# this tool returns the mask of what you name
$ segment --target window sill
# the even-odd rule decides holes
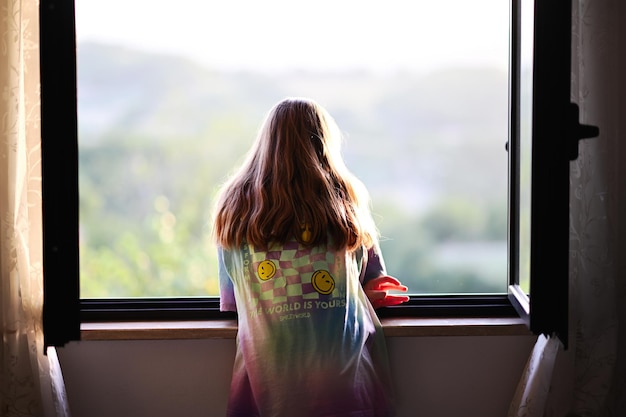
[[[81,324],[81,341],[128,340],[166,340],[189,339],[230,339],[235,338],[237,331],[237,320],[206,320],[204,321],[160,321],[85,323]],[[480,336],[498,336],[531,335],[524,322],[518,318],[394,318],[381,318],[386,337]]]

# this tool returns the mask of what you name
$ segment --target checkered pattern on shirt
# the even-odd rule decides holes
[[[316,300],[320,298],[320,294],[315,290],[311,282],[311,277],[316,270],[328,270],[334,278],[336,270],[334,272],[335,257],[333,251],[327,251],[325,247],[319,247],[307,248],[301,245],[296,241],[286,243],[281,249],[255,252],[253,248],[249,248],[252,260],[250,273],[251,281],[251,293],[253,304],[257,305],[259,301],[267,305],[292,302],[304,300]],[[272,261],[276,267],[276,271],[273,277],[266,281],[259,278],[257,271],[259,264],[266,260]]]

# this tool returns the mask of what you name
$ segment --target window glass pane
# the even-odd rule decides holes
[[[533,55],[533,44],[534,0],[522,0],[521,5],[521,26],[520,51],[520,95],[519,99],[520,131],[519,179],[520,183],[519,208],[519,284],[524,292],[529,293],[530,279],[531,207],[531,175],[532,153],[532,139]]]
[[[501,0],[387,1],[323,0],[312,2],[279,0],[179,1],[175,3],[152,0],[77,0],[79,161],[80,165],[81,297],[141,297],[218,295],[216,257],[210,234],[210,214],[215,191],[247,151],[267,110],[285,96],[311,96],[331,112],[345,133],[344,154],[348,167],[369,187],[389,273],[401,279],[413,294],[505,293],[507,285],[507,156],[503,146],[507,139],[508,101],[508,3]]]

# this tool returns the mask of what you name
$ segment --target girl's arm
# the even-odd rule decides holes
[[[232,311],[237,312],[234,290],[234,285],[225,265],[223,248],[218,247],[218,272],[219,282],[220,304],[220,311]]]
[[[386,274],[386,270],[382,254],[378,245],[375,245],[368,250],[366,266],[362,281],[363,287],[367,296],[375,309],[382,307],[401,304],[408,301],[409,297],[405,295],[388,294],[389,291],[394,291],[407,292],[407,287],[401,284],[399,280]]]

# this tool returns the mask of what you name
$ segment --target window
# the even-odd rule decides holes
[[[66,297],[74,308],[78,302],[78,278],[81,274],[81,304],[83,319],[149,318],[206,317],[218,315],[216,299],[197,296],[212,292],[203,271],[209,268],[205,260],[214,252],[204,245],[206,238],[201,233],[191,239],[196,252],[185,251],[182,256],[192,259],[182,264],[189,287],[176,294],[167,285],[162,292],[146,293],[145,288],[155,287],[154,282],[138,290],[133,287],[140,279],[141,271],[154,270],[153,255],[147,255],[136,233],[116,234],[108,244],[105,236],[112,230],[128,229],[139,223],[148,224],[148,236],[161,245],[155,248],[164,263],[157,268],[161,283],[178,278],[181,273],[171,255],[182,247],[177,239],[180,233],[172,233],[175,225],[185,219],[185,231],[189,236],[203,230],[202,216],[195,213],[186,217],[173,210],[181,205],[168,194],[168,190],[184,191],[181,198],[193,199],[195,204],[186,207],[208,211],[207,194],[202,192],[202,181],[196,190],[187,183],[181,183],[167,175],[154,191],[145,187],[131,188],[107,188],[115,194],[101,194],[95,183],[106,184],[133,183],[129,172],[100,165],[104,154],[111,157],[108,161],[123,161],[136,175],[155,176],[160,172],[153,163],[160,162],[159,168],[170,166],[176,169],[189,163],[177,159],[186,148],[203,158],[197,166],[203,175],[208,175],[211,169],[217,169],[222,162],[222,169],[229,169],[247,147],[246,145],[229,149],[225,147],[227,141],[212,143],[212,147],[193,148],[190,142],[182,142],[180,130],[170,130],[177,118],[181,118],[181,107],[189,98],[176,97],[176,89],[161,88],[162,92],[173,94],[172,100],[163,108],[156,110],[163,112],[158,126],[151,126],[161,137],[161,152],[147,151],[140,154],[129,152],[135,146],[139,146],[151,137],[141,130],[132,133],[139,139],[131,143],[122,135],[110,128],[108,139],[102,131],[111,126],[111,119],[119,109],[133,105],[132,99],[158,86],[165,87],[163,83],[167,78],[158,78],[169,70],[169,62],[161,55],[144,56],[144,61],[139,63],[140,54],[93,43],[78,44],[78,77],[75,64],[74,6],[71,1],[60,3],[50,0],[42,0],[41,6],[42,108],[42,141],[44,172],[44,224],[46,284],[45,322],[49,331],[48,344],[58,344],[76,337],[77,314],[65,313]],[[444,315],[509,314],[515,305],[522,314],[528,315],[528,288],[532,291],[531,301],[536,300],[533,276],[546,274],[534,261],[534,251],[523,252],[528,243],[522,239],[524,230],[530,230],[532,240],[541,233],[533,229],[543,223],[534,217],[537,210],[531,205],[550,195],[551,191],[539,197],[535,193],[536,184],[532,182],[532,198],[524,200],[531,213],[522,209],[522,188],[528,186],[517,173],[518,168],[532,166],[532,179],[540,178],[534,169],[542,160],[534,154],[542,150],[536,144],[535,124],[542,122],[535,107],[532,116],[532,159],[530,163],[517,159],[526,144],[519,139],[526,128],[527,113],[518,118],[519,111],[531,108],[524,104],[525,80],[518,70],[509,71],[511,91],[511,136],[509,140],[510,170],[509,178],[513,185],[508,187],[511,205],[509,221],[509,290],[511,296],[507,297],[506,274],[506,254],[507,158],[504,149],[507,133],[507,115],[504,111],[508,98],[506,63],[508,59],[508,23],[509,9],[505,8],[495,12],[494,19],[505,23],[499,33],[504,44],[504,52],[495,55],[495,65],[502,65],[506,71],[479,75],[474,71],[472,81],[454,85],[457,79],[449,78],[452,72],[438,71],[429,78],[422,73],[419,78],[401,66],[393,69],[394,73],[390,76],[388,68],[376,68],[379,73],[374,78],[385,81],[377,88],[396,93],[372,107],[366,107],[375,97],[376,89],[362,91],[359,83],[372,84],[363,71],[359,73],[351,72],[348,78],[341,78],[340,71],[328,72],[322,82],[310,74],[315,61],[306,61],[310,56],[304,56],[298,76],[253,76],[239,70],[238,77],[213,74],[218,80],[207,88],[235,88],[226,95],[230,97],[242,94],[242,85],[246,89],[267,90],[276,85],[309,83],[303,95],[313,95],[306,91],[319,92],[326,88],[339,97],[335,108],[322,102],[335,115],[340,125],[352,136],[372,136],[380,143],[372,147],[352,147],[358,152],[346,155],[348,165],[368,186],[375,199],[378,192],[381,196],[380,201],[393,201],[401,189],[421,190],[437,180],[444,184],[447,178],[438,178],[445,164],[473,170],[487,164],[483,161],[474,162],[474,168],[465,168],[471,161],[463,155],[469,151],[463,148],[466,138],[460,141],[459,126],[473,126],[470,136],[502,138],[497,146],[502,153],[500,174],[488,173],[496,182],[480,177],[464,184],[451,186],[476,193],[462,193],[449,197],[456,205],[437,205],[436,192],[429,190],[420,194],[434,201],[429,210],[423,206],[425,198],[413,201],[413,212],[424,211],[424,220],[408,217],[400,227],[385,230],[384,218],[380,225],[384,235],[396,237],[402,231],[409,231],[409,239],[425,244],[410,225],[420,224],[438,244],[422,252],[397,250],[386,248],[393,241],[383,241],[383,249],[392,274],[398,275],[406,282],[411,273],[397,273],[393,266],[408,262],[409,267],[417,265],[431,267],[420,271],[421,275],[434,271],[440,276],[428,280],[407,282],[414,297],[408,305],[400,308],[390,308],[384,313],[401,315],[414,314]],[[207,116],[203,110],[210,108],[215,112],[226,116],[209,125],[194,125],[187,122],[188,134],[195,129],[205,130],[230,124],[238,126],[236,131],[217,130],[217,137],[224,138],[239,136],[252,137],[260,119],[254,105],[265,110],[286,93],[276,87],[281,96],[260,100],[256,104],[246,99],[247,107],[227,103],[213,108],[210,101],[200,95],[194,111],[200,111],[199,120]],[[418,162],[414,160],[405,165],[389,163],[387,170],[376,168],[376,176],[366,169],[360,172],[355,167],[356,163],[371,157],[374,164],[382,149],[379,137],[394,129],[399,130],[393,134],[404,138],[402,142],[386,145],[400,155],[429,155],[437,146],[450,145],[447,151],[458,151],[457,158],[442,162],[427,158]],[[437,90],[434,86],[445,86],[451,83],[455,91],[464,90],[457,98],[468,100],[458,110],[457,119],[467,123],[448,126],[448,130],[432,128],[433,141],[418,142],[412,140],[416,134],[409,124],[408,133],[403,134],[402,129],[407,129],[399,121],[419,119],[420,125],[429,127],[442,115],[436,111],[441,108],[454,107],[452,101],[443,100],[441,89]],[[510,14],[513,28],[511,42],[513,55],[511,68],[519,68],[518,54],[523,61],[528,56],[520,53],[519,44],[525,52],[525,26],[516,23],[521,11],[525,10],[525,4],[513,0]],[[376,19],[389,19],[389,30],[397,31],[397,39],[410,39],[419,35],[405,33],[417,27],[414,21],[418,16],[394,12],[387,16],[376,8]],[[143,199],[144,207],[137,211],[137,216],[124,224],[117,218],[91,208],[120,205],[126,210],[130,195],[134,199]],[[495,258],[486,258],[489,265],[497,265],[492,274],[496,286],[485,285],[486,280],[475,286],[470,285],[480,275],[472,274],[472,264],[462,259],[462,254],[480,265],[480,258],[495,251]],[[140,71],[139,81],[121,78],[117,79],[126,94],[121,98],[113,86],[106,84],[111,78],[97,78],[110,75],[118,68],[105,68],[108,61]],[[473,3],[455,1],[449,4],[447,15],[458,25],[468,25],[468,33],[475,32],[480,25],[474,25],[459,8],[478,7]],[[205,85],[196,78],[199,68],[189,62],[171,82],[178,84],[195,81],[189,90],[198,93]],[[369,113],[351,125],[352,104],[342,103],[341,98],[355,95],[354,91],[360,92],[358,103]],[[312,32],[321,38],[331,30],[301,19],[291,30],[297,33]],[[362,58],[370,56],[380,38],[370,37],[360,43],[358,35],[348,39],[358,48],[363,48],[363,53],[355,55]],[[111,93],[106,103],[109,107],[81,107],[81,103],[89,103],[90,93],[98,89],[100,94]],[[543,62],[537,56],[539,48],[535,47],[532,97],[536,106],[538,102],[536,91],[542,75],[537,73],[537,64]],[[129,126],[141,125],[145,106],[139,106],[126,113]],[[386,62],[395,57],[409,55],[417,46],[417,42],[406,44],[400,55],[383,56],[375,63]],[[487,97],[486,105],[495,105],[493,112],[479,112],[475,99]],[[98,9],[99,13],[132,8],[127,2],[117,8],[109,2]],[[464,278],[439,287],[420,286],[423,282],[439,283],[450,278]],[[130,259],[132,267],[128,268],[129,258],[123,259],[110,248],[121,247],[123,252],[135,254]],[[84,60],[89,54],[103,56],[114,54],[116,58],[108,60]],[[371,117],[373,111],[388,114],[387,125]],[[525,283],[519,271],[529,265],[531,285]],[[236,119],[242,110],[254,114],[251,122]],[[500,197],[481,198],[482,194],[497,188],[499,183]],[[85,242],[91,242],[95,235],[106,241],[103,245],[85,246]],[[394,49],[395,44],[382,44],[376,53],[382,54]],[[62,323],[70,323],[75,330],[57,335],[55,329],[69,327]],[[115,276],[117,284],[103,288],[97,286]],[[87,284],[86,275],[107,271],[104,276],[99,276]],[[497,119],[495,127],[485,128],[484,121],[490,117]],[[534,15],[535,28],[541,28],[539,8]],[[399,188],[392,188],[385,185],[397,181],[398,177],[404,180]],[[80,207],[80,223],[93,219],[91,229],[78,225]],[[415,109],[421,106],[428,112],[420,118],[416,116]],[[565,217],[562,205],[550,214]],[[547,38],[535,34],[534,41],[548,44]],[[398,217],[408,215],[400,210],[384,217]],[[478,46],[497,43],[488,43],[493,34],[488,34]],[[80,179],[80,203],[79,198],[79,172],[88,171],[92,173]],[[487,148],[493,148],[493,142],[486,148],[477,148],[475,154],[482,155]],[[81,248],[81,272],[78,271],[78,244]],[[441,266],[458,263],[460,269],[446,269]],[[379,212],[384,204],[374,200],[374,209]],[[361,35],[376,34],[369,25]],[[376,125],[364,127],[363,121],[373,119]],[[400,171],[396,178],[385,177],[394,173],[391,167]],[[461,228],[447,228],[455,221],[460,222]],[[420,14],[419,19],[437,19],[427,14]],[[359,3],[357,10],[367,13],[367,7]],[[420,94],[429,96],[432,102],[421,101]],[[460,42],[457,36],[451,40],[450,48]],[[458,212],[474,214],[474,218],[459,216]],[[396,206],[407,206],[406,199],[401,204],[389,205],[391,211]],[[531,218],[530,229],[526,228],[524,217]],[[106,146],[98,148],[97,143],[109,139]],[[78,79],[78,107],[74,92]],[[91,125],[81,125],[80,119],[92,121]],[[93,85],[80,84],[83,76]],[[564,237],[550,235],[555,243]],[[359,16],[363,23],[368,23],[367,16]],[[335,57],[335,62],[350,54],[345,54]],[[530,310],[535,311],[541,308],[531,304]],[[320,39],[329,44],[336,39]],[[156,84],[150,84],[152,77],[157,77]],[[486,206],[475,205],[476,200],[480,203],[487,202]],[[428,261],[441,260],[439,266]],[[197,153],[209,150],[214,155]],[[482,229],[476,231],[474,226],[482,224]],[[479,266],[478,270],[484,275],[485,268]],[[393,259],[400,253],[405,259]],[[340,26],[346,22],[340,19],[336,24]],[[429,254],[419,259],[417,253]],[[428,181],[420,183],[420,177],[425,177]],[[458,13],[448,13],[455,7]],[[148,103],[155,105],[160,103],[153,100]],[[480,52],[469,50],[467,55]],[[560,46],[549,46],[561,51]],[[178,143],[171,140],[174,134]],[[433,230],[428,230],[422,226],[427,225]],[[204,164],[207,158],[212,164]],[[531,253],[525,259],[523,253]],[[552,257],[546,263],[553,264]],[[124,288],[118,293],[116,287]],[[124,283],[124,274],[129,278]],[[98,96],[92,104],[99,102]],[[150,7],[158,7],[154,2]],[[124,14],[132,19],[132,14]],[[522,31],[521,42],[518,35]],[[428,33],[420,36],[428,38]],[[239,113],[232,112],[235,107]],[[545,19],[552,21],[553,16]],[[348,86],[354,90],[345,90]],[[122,28],[115,33],[122,33]]]
[[[364,181],[372,196],[374,212],[383,236],[381,243],[391,275],[399,276],[413,294],[506,294],[507,156],[504,146],[507,134],[508,4],[499,0],[423,2],[417,14],[407,2],[318,1],[303,14],[299,2],[238,0],[226,2],[179,2],[175,8],[150,0],[153,19],[136,28],[146,8],[143,0],[121,2],[78,0],[77,7],[77,49],[81,297],[86,298],[218,296],[216,249],[210,239],[209,215],[215,191],[250,146],[262,118],[273,104],[285,96],[311,96],[328,108],[346,134],[343,153],[351,170]],[[168,32],[150,23],[168,21]],[[432,36],[437,42],[415,42]],[[450,6],[459,11],[450,16]]]
[[[511,103],[510,184],[511,207],[509,220],[511,225],[509,245],[509,298],[521,317],[525,318],[532,332],[558,335],[566,348],[568,343],[568,311],[569,161],[577,158],[579,139],[597,136],[598,128],[578,124],[578,107],[570,101],[571,37],[571,5],[539,0],[514,0],[512,4],[512,19],[514,27],[512,34],[512,73]],[[532,55],[528,50],[532,44]]]

